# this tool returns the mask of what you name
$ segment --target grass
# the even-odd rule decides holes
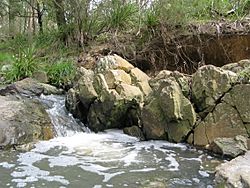
[[[49,83],[58,87],[67,87],[65,86],[70,85],[76,73],[76,68],[73,61],[71,61],[68,59],[64,59],[52,64],[47,64],[46,71],[48,75],[49,81]]]
[[[11,83],[22,79],[28,77],[32,77],[33,73],[38,70],[41,70],[46,72],[48,76],[49,82],[51,84],[59,87],[63,87],[68,84],[75,74],[76,69],[71,57],[71,55],[79,52],[74,50],[74,48],[70,48],[68,49],[64,46],[56,39],[56,35],[49,35],[47,32],[45,35],[34,38],[32,43],[27,42],[26,36],[20,36],[15,39],[8,41],[4,44],[0,44],[2,48],[4,46],[7,52],[0,52],[0,68],[5,64],[10,64],[11,68],[7,70],[0,72],[0,76],[4,78],[4,83]],[[28,43],[20,44],[25,41]]]
[[[11,68],[5,71],[4,70],[4,75],[6,82],[13,82],[27,77],[31,77],[34,71],[36,71],[38,68],[38,63],[36,59],[35,53],[35,49],[34,47],[30,47],[30,48],[23,49],[19,49],[18,55],[17,53],[14,57],[14,58]]]
[[[0,52],[0,63],[3,64],[7,64],[12,63],[14,59],[12,54],[7,52]]]
[[[135,45],[139,49],[152,39],[163,32],[162,27],[175,31],[177,26],[184,31],[186,26],[191,22],[202,23],[211,20],[224,18],[229,19],[241,19],[249,12],[250,0],[156,0],[147,6],[139,6],[138,4],[127,1],[112,0],[100,2],[95,10],[91,10],[87,25],[81,25],[84,32],[86,29],[90,42],[94,43],[95,38],[90,37],[97,35],[96,42],[101,41],[108,41],[113,40],[117,43],[114,33],[131,35],[139,33],[131,46]],[[0,52],[0,67],[5,64],[13,64],[13,71],[4,74],[9,82],[21,79],[32,75],[32,73],[42,65],[42,69],[46,70],[49,76],[50,82],[58,86],[64,85],[72,76],[75,69],[73,63],[69,59],[73,56],[77,56],[82,49],[78,48],[77,37],[77,25],[70,23],[70,27],[69,42],[65,45],[60,39],[60,30],[46,28],[44,33],[31,36],[26,34],[16,35],[14,39],[10,39],[0,43],[0,49],[4,49],[4,52]],[[233,9],[235,7],[235,13],[227,16],[227,12]],[[31,47],[34,48],[33,55],[29,55]],[[86,43],[85,49],[89,48]]]

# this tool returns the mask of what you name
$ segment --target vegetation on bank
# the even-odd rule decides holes
[[[48,75],[50,83],[59,86],[65,85],[75,72],[75,66],[79,52],[87,52],[93,44],[113,43],[118,46],[128,43],[134,51],[139,51],[154,38],[161,36],[163,32],[170,32],[174,33],[177,29],[182,32],[186,32],[185,28],[189,24],[195,22],[203,23],[208,21],[221,19],[238,20],[242,19],[249,14],[250,4],[250,0],[153,0],[155,1],[145,0],[136,1],[128,0],[103,0],[99,1],[89,0],[24,0],[5,0],[0,2],[0,68],[5,64],[12,65],[1,72],[2,82],[9,83],[30,76],[38,70],[44,70]]]

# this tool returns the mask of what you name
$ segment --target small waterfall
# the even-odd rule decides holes
[[[50,140],[44,141],[40,141],[34,145],[33,149],[26,152],[10,151],[0,154],[0,187],[81,187],[92,188],[121,187],[167,187],[171,188],[192,187],[203,187],[210,188],[214,187],[214,173],[215,166],[221,162],[205,153],[182,144],[175,144],[164,141],[146,141],[140,142],[137,138],[126,135],[120,130],[106,130],[105,132],[95,133],[91,132],[79,121],[73,118],[71,114],[67,112],[64,103],[65,101],[64,96],[58,96],[54,95],[46,96],[42,95],[39,99],[46,108],[50,116],[55,128],[56,137]]]
[[[80,120],[76,119],[66,110],[65,105],[65,96],[51,95],[44,96],[46,95],[41,95],[39,99],[46,107],[48,113],[54,126],[55,135],[60,137],[71,136],[75,134],[75,133],[84,132],[90,132],[90,131]]]

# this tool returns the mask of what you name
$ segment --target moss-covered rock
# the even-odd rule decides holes
[[[231,103],[231,105],[235,107],[237,110],[241,118],[244,123],[250,123],[250,88],[250,84],[241,84],[233,87],[233,88],[228,94],[228,100],[225,102]]]
[[[90,107],[88,114],[88,127],[95,132],[102,131],[106,129],[117,128],[122,128],[133,125],[139,125],[139,120],[138,113],[137,113],[139,108],[138,104],[136,100],[132,100],[120,99],[122,100],[114,101],[100,101],[96,100]]]
[[[157,90],[157,89],[161,83],[162,82],[163,82],[167,79],[171,78],[176,80],[176,81],[179,85],[180,86],[184,96],[188,98],[189,98],[190,90],[190,86],[191,76],[189,75],[185,75],[177,71],[173,71],[163,70],[159,72],[155,78],[150,80],[149,82],[151,87],[155,89],[153,90]]]
[[[249,66],[250,68],[250,61],[249,59],[245,59],[238,62],[234,63],[232,63],[228,64],[223,66],[222,69],[231,71],[235,73],[239,73],[243,71],[243,70],[248,68]]]
[[[163,112],[159,105],[159,102],[157,98],[151,98],[147,104],[143,107],[141,117],[143,127],[143,131],[145,135],[146,139],[158,139],[167,140],[167,135],[165,130],[166,124],[166,120]]]

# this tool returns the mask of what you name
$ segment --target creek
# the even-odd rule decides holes
[[[36,187],[63,188],[65,187],[82,188],[127,187],[131,188],[144,187],[178,187],[204,187],[209,188],[214,187],[214,171],[216,166],[222,162],[222,161],[202,151],[183,144],[175,144],[164,141],[145,141],[141,142],[136,138],[124,134],[119,130],[108,130],[104,132],[95,134],[89,131],[85,126],[75,119],[65,109],[63,96],[51,96],[41,96],[40,99],[46,107],[54,126],[56,137],[48,141],[40,141],[36,143],[33,149],[29,151],[4,151],[0,153],[0,187]]]

